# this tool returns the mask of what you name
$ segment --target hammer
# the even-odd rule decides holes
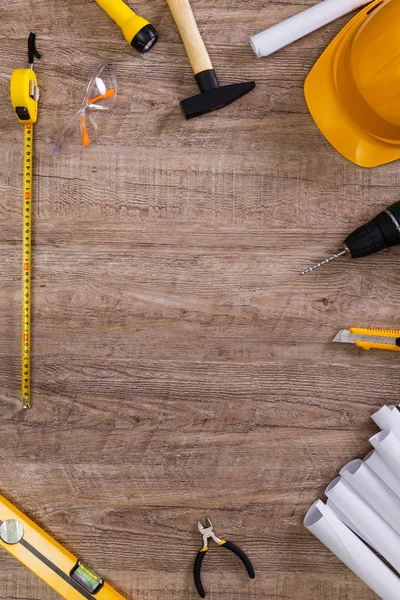
[[[189,0],[167,0],[171,12],[182,39],[197,83],[201,93],[180,102],[181,108],[187,120],[199,116],[228,105],[254,89],[255,85],[254,81],[228,85],[220,86],[209,56],[199,31],[190,5]]]

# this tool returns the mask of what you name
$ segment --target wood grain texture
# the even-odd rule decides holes
[[[130,49],[115,26],[92,0],[16,0],[1,6],[0,49],[0,307],[1,493],[99,572],[131,600],[196,600],[191,567],[200,542],[195,521],[208,515],[213,519],[218,534],[240,544],[253,560],[257,578],[251,582],[232,556],[213,547],[204,564],[204,581],[210,600],[372,600],[375,596],[301,526],[305,511],[346,461],[368,452],[368,437],[375,432],[369,416],[378,406],[398,401],[400,371],[398,354],[359,351],[329,342],[340,327],[353,326],[398,327],[399,253],[396,249],[356,262],[338,261],[308,277],[299,278],[298,271],[335,250],[351,230],[399,198],[400,172],[396,164],[365,171],[343,160],[321,136],[308,113],[302,93],[303,80],[319,54],[347,19],[341,19],[265,60],[255,60],[247,37],[311,5],[312,1],[192,0],[196,18],[221,84],[256,79],[257,89],[227,108],[186,123],[178,102],[197,91],[179,35],[165,0],[135,0],[133,8],[160,29],[160,41],[145,57]],[[40,116],[35,130],[32,411],[22,413],[19,402],[20,263],[22,131],[13,114],[8,91],[11,70],[25,65],[26,35],[34,29],[42,58],[36,69],[41,87]],[[52,159],[49,152],[63,124],[78,107],[90,74],[102,58],[114,63],[121,91],[115,109],[103,118],[99,142],[73,158]],[[0,554],[0,600],[56,600],[54,593],[5,553]]]

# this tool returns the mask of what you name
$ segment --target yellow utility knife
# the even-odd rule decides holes
[[[120,594],[61,545],[2,496],[0,496],[0,545],[45,582],[66,600],[126,600]]]
[[[348,329],[344,329],[339,331],[332,341],[334,342],[349,343],[365,350],[375,349],[396,351],[400,352],[400,329],[386,329],[352,328]]]

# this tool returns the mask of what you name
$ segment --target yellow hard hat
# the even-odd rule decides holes
[[[337,36],[321,56],[307,77],[304,89],[306,101],[312,117],[323,134],[336,150],[349,160],[362,167],[372,167],[388,163],[400,158],[400,0],[375,0],[358,13]]]

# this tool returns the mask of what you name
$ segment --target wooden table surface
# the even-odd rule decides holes
[[[204,564],[204,580],[209,600],[371,600],[376,597],[302,526],[303,515],[344,463],[369,451],[368,437],[376,431],[369,417],[381,404],[399,401],[399,359],[397,353],[367,352],[329,342],[338,329],[351,325],[398,327],[399,252],[395,249],[358,262],[344,259],[301,279],[300,270],[335,251],[351,230],[399,198],[400,171],[398,163],[367,171],[348,163],[324,141],[307,111],[302,91],[304,79],[320,52],[346,22],[345,18],[266,59],[255,60],[247,37],[303,9],[313,1],[193,0],[193,8],[221,83],[257,80],[255,91],[225,109],[191,121],[183,119],[178,101],[198,91],[165,0],[135,0],[134,8],[160,29],[160,42],[144,57],[128,47],[119,30],[92,0],[14,0],[1,6],[0,47],[0,307],[1,493],[104,577],[130,600],[196,600],[191,568],[201,541],[196,528],[197,519],[211,517],[217,533],[241,545],[253,561],[257,579],[250,581],[235,557],[213,548]],[[11,70],[26,65],[26,37],[33,29],[42,58],[36,66],[41,89],[39,122],[35,128],[32,411],[20,410],[20,297],[22,127],[13,115],[8,92]],[[63,124],[78,109],[89,77],[102,58],[113,63],[119,79],[119,98],[114,110],[103,118],[99,142],[74,157],[51,158],[50,150]],[[6,553],[0,552],[0,599],[55,600],[58,596]]]

